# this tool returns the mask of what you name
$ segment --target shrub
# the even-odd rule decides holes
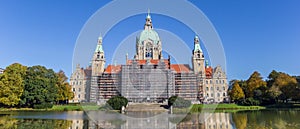
[[[183,98],[177,96],[173,96],[169,98],[168,101],[168,106],[172,106],[178,108],[186,108],[190,106],[191,105],[191,101],[187,100],[186,100]]]
[[[121,110],[122,106],[126,106],[128,102],[128,101],[125,97],[121,96],[115,96],[111,98],[107,101],[107,104],[113,108],[115,110]]]
[[[176,100],[178,97],[179,96],[171,96],[168,100],[168,106],[169,106],[173,105]]]
[[[260,105],[260,101],[252,98],[253,97],[249,98],[248,98],[244,100],[239,103],[240,105],[251,106],[255,106]]]
[[[36,104],[32,107],[35,109],[41,109],[52,108],[53,106],[53,104],[49,103],[43,103],[41,104]]]

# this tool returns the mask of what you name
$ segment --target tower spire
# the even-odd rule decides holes
[[[150,13],[150,9],[148,8],[147,19],[149,18],[150,20],[151,18]]]
[[[194,51],[198,51],[202,52],[202,50],[200,46],[200,43],[199,38],[196,34],[195,36],[194,41]]]
[[[149,30],[153,29],[152,22],[150,14],[150,9],[148,9],[147,17],[146,18],[146,22],[144,27],[145,31],[146,29]]]

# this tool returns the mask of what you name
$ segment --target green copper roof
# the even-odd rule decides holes
[[[155,43],[159,43],[157,42],[161,40],[160,39],[157,32],[153,30],[143,30],[140,35],[138,39],[139,41],[139,43],[141,43],[146,40],[149,39],[153,41]]]
[[[104,52],[102,48],[102,44],[97,44],[97,46],[95,52]]]
[[[201,53],[202,51],[202,50],[199,43],[197,43],[196,45],[195,43],[194,50],[194,51],[198,51],[198,49]]]
[[[202,52],[202,50],[200,46],[200,43],[196,43],[194,46],[194,51],[198,51]],[[195,35],[195,39],[198,39],[199,42],[199,39],[197,35]]]
[[[205,60],[205,64],[207,65],[204,66],[209,66],[209,64],[208,60]]]

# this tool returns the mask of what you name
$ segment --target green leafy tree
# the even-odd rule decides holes
[[[271,88],[276,79],[280,73],[274,70],[271,70],[273,71],[269,74],[267,82],[267,86],[270,88]]]
[[[72,91],[71,90],[71,86],[67,81],[68,78],[67,77],[63,71],[61,70],[57,73],[56,74],[58,78],[57,84],[58,92],[58,96],[56,100],[59,101],[64,101],[68,100],[73,99],[74,95]]]
[[[115,96],[111,98],[107,101],[107,104],[113,108],[115,110],[121,110],[122,106],[126,106],[128,102],[128,101],[125,97],[121,96]]]
[[[56,99],[58,95],[57,92],[57,88],[56,83],[57,85],[58,78],[54,71],[52,69],[48,69],[43,66],[31,66],[33,67],[28,67],[27,72],[27,74],[25,78],[25,85],[24,92],[22,98],[22,104],[27,107],[34,107],[34,105],[47,105],[47,104],[55,102]]]
[[[23,92],[24,86],[24,81],[23,79],[26,74],[26,66],[24,66],[18,63],[15,63],[7,67],[6,68],[3,74],[3,75],[0,76],[0,103],[1,103],[8,106],[14,106],[19,104]]]
[[[231,100],[235,101],[235,102],[239,100],[244,98],[245,97],[244,93],[242,89],[239,85],[239,82],[236,80],[237,81],[233,82],[231,91],[229,93]]]
[[[256,70],[250,77],[247,81],[247,85],[245,91],[245,95],[247,98],[252,97],[253,97],[254,93],[254,89],[255,90],[260,87],[266,87],[266,82],[262,80],[262,78],[260,74],[260,72],[259,74]]]

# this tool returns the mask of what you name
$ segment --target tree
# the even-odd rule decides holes
[[[7,67],[6,68],[3,74],[0,78],[0,103],[1,103],[8,106],[14,106],[19,104],[23,92],[24,86],[24,81],[23,79],[26,74],[26,66],[24,66],[18,63],[15,63]]]
[[[107,101],[107,104],[113,108],[115,110],[121,110],[122,106],[126,106],[128,102],[128,101],[125,97],[121,96],[115,96],[111,98]]]
[[[172,106],[176,108],[186,108],[191,106],[191,101],[187,100],[186,100],[183,98],[176,96],[171,96],[168,100],[168,106]]]
[[[60,102],[63,102],[63,100],[65,104],[67,100],[73,99],[74,95],[72,91],[71,90],[71,86],[67,81],[68,78],[66,77],[65,73],[61,70],[57,73],[56,74],[58,78],[57,84],[58,92],[58,96],[56,100]]]
[[[25,78],[25,85],[24,92],[22,98],[22,102],[23,106],[28,107],[34,107],[34,105],[47,105],[47,104],[55,102],[56,99],[58,95],[57,94],[57,88],[56,83],[57,85],[58,78],[55,73],[52,69],[47,69],[43,66],[36,66],[28,67],[26,74],[27,72],[27,74]]]
[[[245,97],[244,93],[242,89],[239,85],[239,83],[240,82],[237,81],[233,82],[231,91],[229,93],[231,100],[236,101],[237,101],[244,98]]]
[[[280,73],[274,70],[271,70],[273,71],[269,74],[267,82],[267,85],[269,88],[272,87],[273,84]]]
[[[252,97],[253,97],[254,93],[254,89],[255,90],[260,87],[266,87],[266,82],[262,80],[262,78],[260,74],[260,72],[259,74],[256,70],[250,77],[247,81],[247,84],[245,94],[247,98]]]
[[[293,77],[288,75],[289,74],[281,73],[280,73],[273,84],[273,86],[278,87],[279,87],[279,88],[282,93],[279,97],[283,100],[287,100],[292,98],[296,96],[296,92],[295,92],[297,88],[297,82],[296,78]]]

